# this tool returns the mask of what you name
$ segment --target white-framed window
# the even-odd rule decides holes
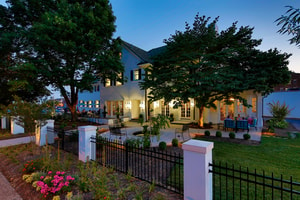
[[[106,79],[105,83],[105,87],[108,87],[112,85],[112,83],[110,79]]]
[[[83,107],[84,106],[84,102],[85,101],[81,100],[79,102],[79,107]]]
[[[120,86],[123,85],[123,77],[123,73],[119,73],[118,75],[118,79],[122,80],[122,81],[118,81],[116,80],[115,84],[116,86]]]
[[[141,80],[141,69],[134,69],[136,70],[131,70],[131,81],[134,81]]]
[[[98,108],[100,107],[100,101],[99,100],[95,100],[95,107]]]
[[[182,104],[181,111],[181,117],[188,118],[190,117],[190,102],[186,102],[188,103]]]
[[[165,106],[164,101],[161,101],[161,114],[166,115],[164,116],[169,116],[170,114],[170,108],[169,104],[166,104]]]

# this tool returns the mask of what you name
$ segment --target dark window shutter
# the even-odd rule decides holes
[[[133,81],[133,70],[131,70],[130,73],[130,80]]]
[[[141,69],[139,69],[138,72],[138,74],[139,72],[138,77],[139,75],[138,80],[141,80]]]
[[[110,86],[114,85],[113,84],[113,80],[111,78],[110,80]]]

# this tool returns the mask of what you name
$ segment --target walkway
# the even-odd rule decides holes
[[[160,141],[164,141],[168,144],[166,145],[172,145],[172,139],[176,138],[175,137],[175,129],[180,127],[181,129],[182,125],[176,124],[171,124],[170,127],[171,128],[161,129],[159,137],[155,136],[152,136],[151,139],[152,146],[158,146]],[[142,138],[140,137],[132,134],[139,131],[143,131],[141,125],[135,122],[125,122],[126,128],[122,128],[127,132],[127,138]],[[195,136],[196,134],[203,135],[206,129],[196,129],[190,128],[189,130],[184,132],[183,134],[183,138],[179,135],[177,135],[179,142],[187,141],[188,140]],[[260,141],[261,139],[261,130],[259,127],[256,131],[255,128],[250,128],[249,135],[250,133],[251,138],[250,140]],[[111,139],[116,140],[121,140],[124,142],[126,139],[125,135],[120,138],[121,137],[113,135],[112,134]],[[243,135],[248,132],[244,131],[240,131],[236,133],[236,138],[243,139]],[[229,131],[226,131],[220,130],[222,133],[222,137],[229,137]],[[207,129],[211,132],[211,136],[215,136],[217,130],[216,128],[214,129]],[[100,134],[104,137],[109,138],[110,134],[108,130],[106,133]],[[102,128],[108,128],[108,125],[103,125]]]

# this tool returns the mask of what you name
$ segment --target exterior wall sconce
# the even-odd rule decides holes
[[[154,103],[154,108],[155,108],[159,107],[159,103],[160,102],[156,101]]]
[[[144,101],[141,101],[139,105],[140,108],[143,109],[145,108],[144,103]]]
[[[125,105],[126,109],[131,109],[132,105],[131,107],[131,101],[127,101]]]

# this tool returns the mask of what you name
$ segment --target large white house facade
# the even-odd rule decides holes
[[[141,113],[145,119],[149,119],[149,116],[154,116],[158,114],[163,114],[169,116],[173,114],[175,121],[197,121],[199,118],[199,111],[195,106],[194,99],[190,99],[189,103],[182,104],[182,106],[176,109],[172,108],[172,102],[165,104],[164,100],[161,100],[150,103],[147,98],[148,91],[142,90],[140,89],[139,84],[144,77],[144,68],[150,64],[149,56],[154,54],[159,51],[159,48],[151,50],[147,52],[131,44],[124,42],[122,50],[121,60],[124,66],[124,72],[123,77],[125,81],[123,83],[110,80],[106,80],[105,84],[100,83],[100,96],[97,97],[100,103],[101,114],[104,109],[107,112],[106,117],[112,118],[116,117],[116,113],[120,113],[120,116],[127,119],[137,119]],[[260,127],[263,125],[262,114],[262,96],[252,91],[245,91],[242,95],[252,107],[248,108],[243,106],[238,100],[232,99],[233,103],[231,105],[227,105],[223,102],[217,102],[217,109],[204,109],[204,122],[207,123],[211,122],[215,124],[220,123],[229,115],[233,117],[237,116],[257,118],[257,126]],[[89,97],[84,97],[87,99],[82,102],[88,102]],[[84,98],[79,98],[79,102]]]

